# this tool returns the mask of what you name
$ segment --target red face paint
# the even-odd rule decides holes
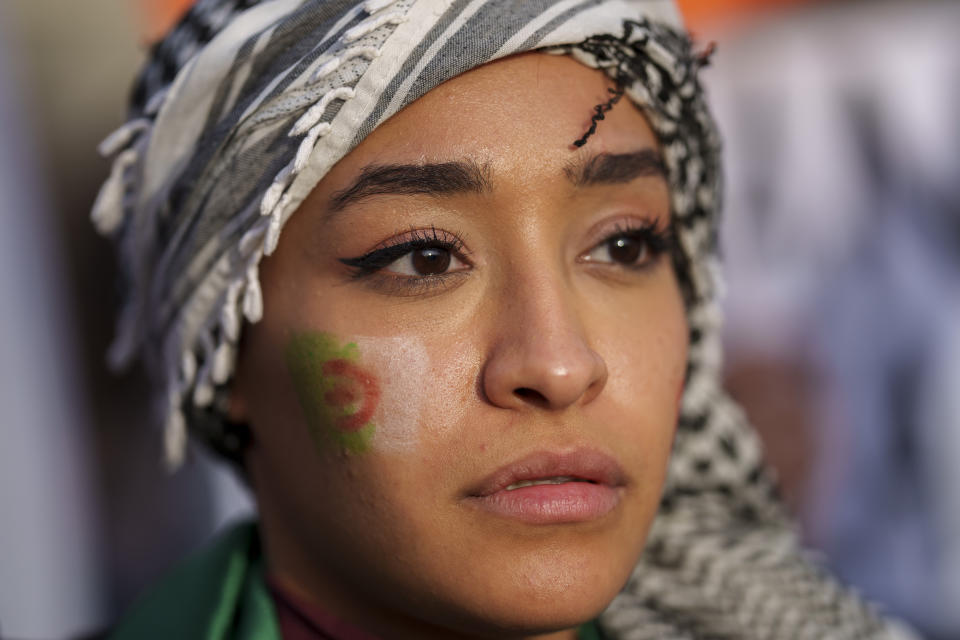
[[[286,362],[311,433],[318,447],[325,448],[331,443],[355,453],[367,451],[376,427],[372,420],[381,398],[380,386],[375,376],[359,364],[359,352],[356,343],[341,344],[335,337],[325,333],[302,333],[292,337],[285,350]]]
[[[346,382],[338,384],[324,396],[332,406],[343,410],[344,414],[337,421],[336,427],[344,431],[353,432],[359,430],[370,421],[379,403],[380,397],[379,385],[373,375],[360,367],[345,359],[336,359],[324,363],[322,370],[325,375],[344,379]],[[356,406],[354,413],[348,413],[351,404]]]

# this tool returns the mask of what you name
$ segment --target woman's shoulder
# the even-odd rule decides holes
[[[271,640],[280,638],[272,603],[264,582],[259,536],[254,522],[243,522],[226,529],[207,545],[175,568],[157,585],[149,590],[121,620],[109,640],[157,640],[173,638],[192,638],[207,640]]]

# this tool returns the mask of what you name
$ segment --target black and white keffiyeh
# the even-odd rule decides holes
[[[215,428],[233,371],[242,322],[257,323],[263,311],[257,264],[274,250],[285,222],[328,170],[381,123],[440,83],[485,62],[532,49],[567,55],[614,77],[648,118],[660,140],[671,189],[673,218],[681,250],[674,262],[685,293],[690,332],[688,376],[674,452],[661,505],[645,551],[628,584],[600,619],[610,638],[641,639],[907,638],[807,560],[779,503],[757,439],[740,410],[721,390],[716,242],[719,205],[719,141],[696,77],[704,58],[692,51],[672,2],[664,0],[201,0],[157,47],[136,86],[130,121],[102,143],[101,152],[114,157],[113,169],[93,209],[96,228],[116,239],[129,292],[110,359],[119,366],[141,355],[160,381],[167,458],[175,466],[184,459],[188,424],[205,423],[202,432],[216,449],[231,449]]]

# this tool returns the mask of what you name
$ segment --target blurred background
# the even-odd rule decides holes
[[[835,572],[890,614],[900,616],[932,640],[960,639],[960,244],[960,3],[948,0],[686,0],[679,3],[700,46],[717,41],[718,51],[704,75],[726,143],[726,216],[722,233],[728,272],[727,383],[761,433],[805,540]],[[127,92],[147,48],[190,3],[184,0],[3,0],[0,4],[0,184],[4,233],[0,235],[0,408],[0,637],[33,640],[77,638],[103,630],[178,558],[202,545],[226,520],[251,512],[250,501],[231,474],[200,454],[173,477],[163,470],[159,431],[149,422],[144,379],[109,375],[104,364],[116,300],[112,253],[89,225],[88,212],[109,166],[94,153],[97,143],[123,121]]]

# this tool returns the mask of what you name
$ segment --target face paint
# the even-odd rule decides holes
[[[377,372],[380,391],[380,401],[372,419],[378,425],[371,444],[375,450],[393,453],[409,452],[417,447],[426,429],[434,430],[437,420],[434,404],[436,388],[427,351],[422,340],[416,337],[404,336],[385,337],[356,337],[355,341],[363,355],[364,365]],[[421,416],[431,415],[429,426],[421,423]]]
[[[353,342],[342,344],[330,334],[319,332],[305,332],[294,335],[286,345],[285,360],[312,436],[318,448],[325,449],[332,444],[355,454],[367,451],[376,428],[372,418],[380,400],[380,388],[376,377],[359,364],[359,347]]]

